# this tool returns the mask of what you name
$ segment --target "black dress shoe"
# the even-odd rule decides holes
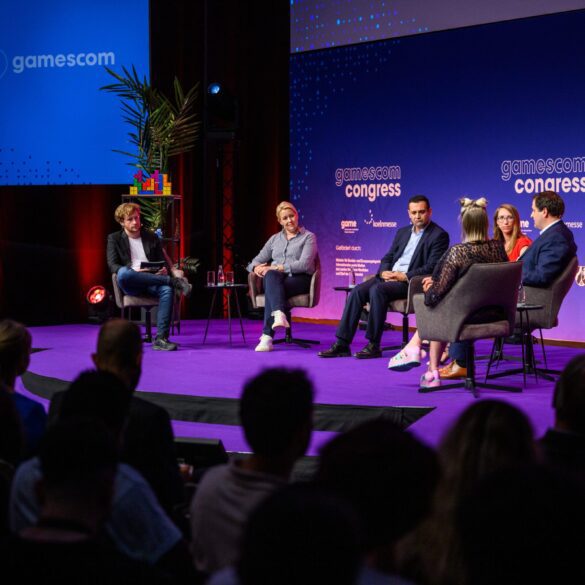
[[[369,342],[365,347],[353,356],[359,359],[369,359],[382,357],[382,353],[378,344],[371,342]]]
[[[322,351],[318,353],[319,357],[327,358],[342,357],[351,357],[351,351],[349,346],[338,342],[335,342],[328,350]]]

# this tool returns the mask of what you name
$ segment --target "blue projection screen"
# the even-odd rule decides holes
[[[585,70],[582,63],[585,52],[585,11],[548,16],[292,55],[291,60],[291,199],[299,207],[303,224],[317,234],[323,270],[321,301],[317,308],[298,313],[311,318],[340,318],[345,296],[332,287],[347,284],[350,269],[359,276],[376,272],[381,256],[388,250],[397,228],[407,224],[407,197],[423,193],[431,199],[434,220],[450,232],[452,243],[460,242],[457,199],[464,195],[488,197],[492,214],[498,203],[511,202],[519,208],[525,232],[533,238],[538,237],[530,219],[531,196],[545,188],[557,190],[566,200],[565,220],[573,231],[581,254],[585,253],[583,228],[585,183]],[[560,326],[550,334],[556,339],[583,340],[585,316],[581,308],[585,294],[585,270],[583,266],[560,315]]]
[[[120,72],[122,66],[135,66],[141,75],[149,75],[149,45],[148,0],[102,1],[98,2],[59,0],[48,2],[30,0],[8,3],[3,8],[3,30],[0,43],[0,185],[95,184],[119,184],[128,182],[131,172],[123,155],[113,153],[112,149],[128,150],[126,135],[128,131],[115,96],[99,91],[100,87],[114,81],[105,71],[104,65]]]

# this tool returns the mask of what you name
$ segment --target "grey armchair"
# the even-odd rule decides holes
[[[152,321],[151,312],[153,308],[158,306],[159,302],[157,297],[135,296],[125,294],[120,288],[117,281],[117,274],[113,273],[112,278],[113,287],[116,304],[121,311],[121,317],[126,318],[132,308],[139,308],[145,310],[145,332],[144,341],[148,343],[152,342]],[[175,298],[175,302],[173,306],[173,317],[171,321],[172,332],[176,322],[178,331],[180,334],[180,322],[179,318],[180,310],[177,310],[177,305],[180,304],[180,296]]]
[[[558,315],[563,301],[573,284],[579,267],[578,257],[574,257],[560,274],[548,287],[538,288],[528,286],[524,287],[527,304],[543,305],[541,309],[531,310],[529,316],[530,334],[538,329],[545,368],[537,368],[536,373],[542,377],[554,381],[554,378],[548,374],[560,375],[560,371],[548,369],[542,333],[542,329],[552,329],[558,325]],[[494,378],[522,372],[523,368],[513,368],[488,376]],[[532,340],[526,345],[528,354],[526,361],[530,368],[534,362]],[[498,359],[506,359],[503,355],[503,339],[498,348],[499,354]]]
[[[435,308],[424,305],[424,295],[420,294],[415,295],[413,301],[416,315],[418,331],[421,339],[449,342],[464,341],[472,341],[509,335],[514,328],[518,290],[521,279],[522,262],[473,264]],[[444,385],[438,387],[418,390],[424,392],[460,387],[471,390],[477,397],[477,387],[491,388],[519,392],[521,388],[476,382],[475,377],[475,364],[473,344],[471,344],[470,355],[467,356],[467,377],[463,383]],[[502,318],[488,322],[478,322],[477,312],[487,308],[498,309]]]
[[[320,297],[321,275],[321,268],[319,256],[316,257],[316,268],[311,280],[309,292],[305,294],[297,295],[288,298],[286,314],[290,327],[285,330],[285,338],[274,340],[274,344],[282,343],[291,344],[295,344],[307,348],[314,344],[319,344],[319,341],[313,340],[294,338],[292,334],[292,325],[291,310],[296,307],[312,308],[318,304]],[[265,297],[263,289],[263,280],[251,271],[248,276],[248,294],[253,308],[263,308],[265,305]]]

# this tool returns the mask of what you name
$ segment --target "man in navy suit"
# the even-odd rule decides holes
[[[572,233],[562,220],[565,208],[564,200],[556,193],[551,191],[544,191],[533,198],[531,215],[536,229],[540,230],[540,235],[532,244],[521,258],[523,265],[523,284],[535,287],[546,287],[558,276],[576,254],[577,248]]]
[[[408,280],[414,276],[431,274],[440,258],[449,246],[449,235],[440,227],[431,221],[432,209],[426,196],[418,195],[411,198],[408,203],[408,213],[412,225],[399,229],[387,254],[383,257],[376,277],[356,286],[350,293],[339,325],[336,332],[337,341],[327,350],[319,353],[319,357],[346,357],[351,355],[350,345],[356,331],[363,306],[369,301],[370,305],[366,336],[370,342],[354,356],[361,359],[381,357],[380,344],[389,301],[406,298],[408,291]]]

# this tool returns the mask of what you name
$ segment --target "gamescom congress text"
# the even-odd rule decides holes
[[[364,184],[359,184],[360,182],[369,181],[397,181],[401,179],[401,168],[397,165],[389,165],[387,166],[343,168],[337,168],[335,171],[335,183],[338,188],[346,182],[345,191],[346,197],[367,197],[370,202],[374,202],[379,197],[389,197],[400,196],[401,192],[401,186],[399,182],[380,182]]]
[[[501,161],[501,177],[503,181],[507,181],[516,176],[562,174],[585,174],[585,157],[565,157],[559,158],[508,160]],[[549,177],[519,178],[514,181],[514,189],[517,194],[533,194],[548,190],[564,193],[573,193],[585,192],[585,176],[560,177],[548,176]]]

